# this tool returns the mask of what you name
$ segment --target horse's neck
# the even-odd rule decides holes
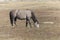
[[[32,19],[35,23],[36,22],[38,21],[35,16],[33,12],[32,15]]]

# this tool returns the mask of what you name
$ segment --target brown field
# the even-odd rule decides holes
[[[13,2],[12,5],[10,5],[11,3],[7,3],[5,4],[3,3],[3,4],[0,4],[1,7],[0,8],[2,9],[0,10],[0,40],[60,40],[60,6],[58,5],[59,3],[57,2],[57,3],[53,3],[53,2],[52,3],[49,2],[49,3],[45,3],[45,4],[44,3],[23,3],[23,6],[22,3],[20,3],[21,5],[19,5],[19,3],[14,4]],[[15,9],[16,8],[16,9],[26,9],[28,8],[32,10],[35,12],[35,15],[36,15],[37,19],[39,20],[40,26],[39,28],[37,28],[33,26],[33,22],[32,22],[32,28],[29,28],[29,27],[25,27],[25,20],[17,20],[17,26],[15,26],[15,28],[14,28],[10,25],[10,21],[9,21],[9,12],[11,9]],[[55,22],[53,24],[52,23],[44,23],[44,22]],[[18,6],[16,6],[18,4]],[[21,6],[19,7],[19,6]],[[57,7],[57,6],[59,6]]]

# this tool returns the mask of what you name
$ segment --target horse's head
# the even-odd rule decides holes
[[[37,22],[34,23],[37,28],[39,28],[39,22],[35,21]]]

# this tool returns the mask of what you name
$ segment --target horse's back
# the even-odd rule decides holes
[[[31,10],[11,10],[11,11],[15,18],[16,15],[18,18],[26,18],[26,16],[29,17],[31,17]]]
[[[31,17],[31,11],[29,10],[19,10],[18,15],[19,16],[22,18],[26,18],[26,16]]]

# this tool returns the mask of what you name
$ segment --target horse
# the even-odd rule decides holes
[[[26,10],[22,10],[18,9],[20,10],[16,9],[14,10],[10,10],[9,14],[10,18],[10,20],[11,26],[15,26],[13,24],[17,25],[16,24],[17,19],[22,20],[26,20],[26,27],[28,26],[28,22],[31,28],[31,21],[30,20],[32,19],[36,28],[37,26],[39,29],[39,22],[36,17],[33,11],[32,10],[28,10],[24,9]]]

